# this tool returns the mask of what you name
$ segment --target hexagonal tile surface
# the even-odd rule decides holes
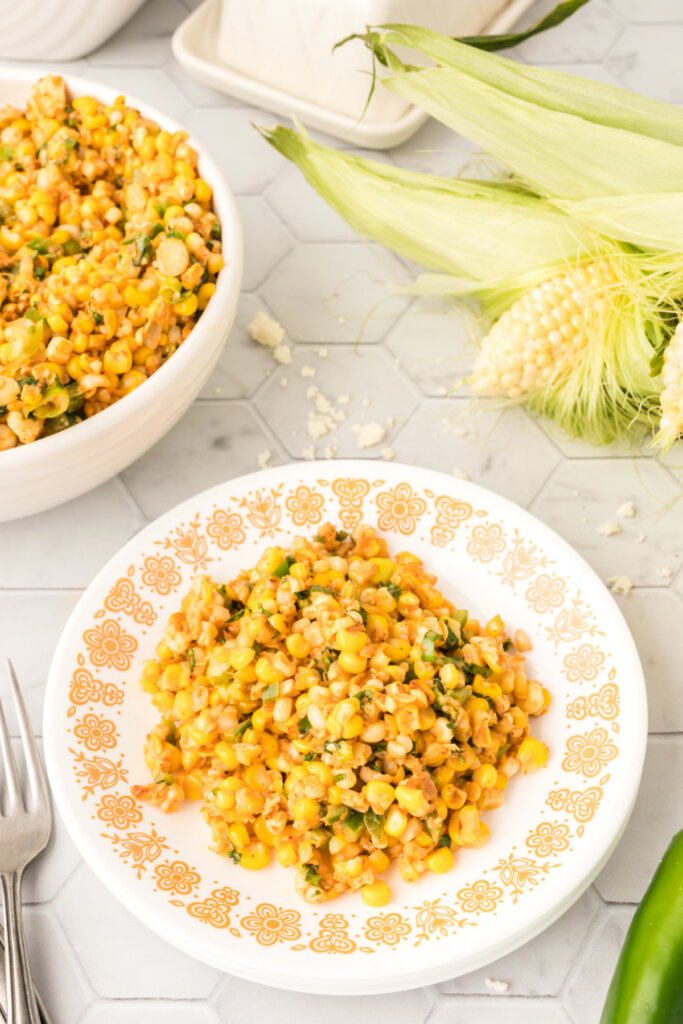
[[[319,358],[316,347],[300,345],[295,350],[292,364],[271,375],[255,398],[255,403],[264,420],[292,456],[300,456],[304,450],[313,446],[319,458],[331,444],[339,457],[379,457],[384,447],[394,445],[393,436],[408,419],[416,407],[417,397],[411,386],[394,366],[390,356],[383,350],[370,346],[364,346],[358,349],[346,345],[330,346],[325,358]],[[329,420],[330,431],[316,440],[308,432],[309,416],[316,416],[317,401],[314,392],[332,403],[334,414],[345,417],[336,424]],[[375,422],[384,429],[386,437],[372,448],[360,449],[354,427]],[[325,415],[320,418],[320,430],[325,426]],[[280,383],[283,379],[289,382],[284,389]]]
[[[282,369],[275,363],[269,350],[251,340],[248,333],[248,326],[259,311],[269,313],[265,304],[258,295],[241,294],[239,301],[235,324],[223,349],[216,366],[200,394],[199,399],[222,399],[241,398],[252,394],[268,375]]]
[[[186,1000],[175,1002],[166,999],[162,1001],[145,1000],[144,1011],[144,1024],[217,1024],[218,1019],[212,1009],[204,1004]],[[89,1009],[78,1024],[140,1024],[141,1007],[139,1001],[115,1000],[106,1000],[98,1003]]]
[[[404,370],[425,394],[433,397],[442,396],[457,386],[457,395],[469,394],[469,389],[459,383],[471,370],[476,354],[473,338],[473,325],[466,311],[453,308],[447,304],[417,302],[412,304],[387,334],[386,343],[401,364]]]
[[[356,242],[348,243],[301,244],[278,265],[261,291],[276,317],[287,326],[288,333],[294,341],[327,342],[375,342],[384,337],[398,316],[407,306],[407,300],[389,293],[389,283],[405,276],[405,272],[390,255]]]
[[[596,922],[573,969],[563,1002],[572,1020],[577,1023],[598,1021],[600,1016],[611,978],[628,928],[634,912],[633,907],[610,907]]]
[[[124,480],[146,515],[151,519],[171,508],[185,497],[236,476],[256,470],[258,454],[267,449],[280,452],[278,444],[266,434],[250,407],[241,402],[206,401],[193,405],[179,423],[145,456],[124,472]]]
[[[629,595],[616,598],[630,627],[637,645],[645,675],[648,693],[649,727],[650,732],[683,731],[683,693],[680,683],[677,663],[671,648],[670,639],[678,631],[683,620],[683,601],[671,588],[652,590],[648,589],[636,590]]]
[[[27,947],[34,984],[39,992],[52,1020],[77,1021],[93,997],[93,992],[68,940],[59,926],[53,909],[26,907],[23,912]]]
[[[257,194],[283,170],[282,159],[253,127],[254,123],[272,125],[273,116],[253,108],[228,106],[224,107],[197,108],[188,113],[184,119],[184,126],[203,143],[218,163],[233,191],[238,194]]]
[[[185,16],[186,12],[178,0],[148,0],[137,13],[110,39],[87,57],[88,63],[94,65],[108,65],[120,68],[131,66],[146,67],[150,65],[162,65],[168,58],[168,36]]]
[[[668,568],[677,571],[683,553],[679,540],[683,527],[683,503],[679,502],[680,488],[665,469],[648,460],[617,460],[595,459],[580,461],[568,460],[563,462],[531,507],[532,511],[556,530],[580,552],[604,580],[617,576],[627,576],[637,585],[661,586],[669,583],[669,578],[659,574]],[[618,509],[633,500],[638,514],[633,518],[621,518]],[[615,523],[621,532],[606,536],[598,531],[609,523]],[[636,541],[641,534],[646,534],[647,544]]]
[[[594,890],[590,889],[578,902],[553,925],[529,943],[486,967],[440,985],[439,990],[452,995],[463,994],[491,995],[497,981],[507,985],[506,996],[544,996],[557,994],[575,959],[582,947],[602,904]]]
[[[226,978],[215,1000],[220,1019],[235,1024],[247,1024],[268,1019],[276,1005],[279,1018],[299,1024],[318,1024],[322,1018],[328,1024],[346,1024],[351,1017],[357,1024],[374,1024],[380,1015],[396,1024],[422,1024],[427,1018],[432,1000],[429,991],[424,989],[383,996],[345,997],[329,997],[281,991],[276,994],[270,989],[235,978]]]
[[[683,98],[683,71],[675,61],[680,44],[680,29],[667,33],[655,25],[629,25],[607,57],[606,66],[623,87],[665,101],[680,103]],[[664,78],[660,72],[661,65],[669,66],[670,72]],[[656,48],[657,60],[653,59],[653,52]]]
[[[548,999],[507,998],[503,996],[491,996],[484,998],[473,997],[461,998],[450,996],[441,1000],[429,1020],[429,1024],[488,1024],[533,1024],[566,1024],[566,1019],[560,1007]]]
[[[100,996],[122,999],[135,998],[197,999],[208,997],[222,975],[171,946],[139,923],[108,891],[86,867],[82,866],[56,898],[54,905],[58,918],[69,934],[71,942],[95,989]],[[64,1019],[75,1019],[75,1015]]]
[[[517,51],[523,60],[531,63],[551,61],[556,62],[584,62],[601,61],[625,29],[625,21],[607,0],[592,0],[592,2],[573,14],[572,32],[552,32],[531,38],[519,46]],[[534,9],[526,14],[522,22],[532,23],[537,20],[539,5],[534,5]]]
[[[292,247],[292,239],[288,232],[263,199],[255,196],[241,196],[236,200],[245,238],[250,239],[245,248],[245,260],[242,286],[245,291],[253,291],[259,287],[272,269],[280,262]]]
[[[596,879],[595,886],[605,900],[617,902],[639,902],[678,824],[683,818],[683,795],[679,782],[683,774],[683,737],[679,736],[653,736],[649,739],[642,780],[635,806],[622,840],[607,865]]]
[[[440,470],[457,475],[463,473],[474,481],[526,506],[536,495],[559,461],[557,453],[525,411],[519,408],[501,409],[485,403],[475,407],[468,399],[450,398],[425,402],[401,431],[393,444],[398,460]],[[507,440],[512,430],[520,442],[513,447],[508,446]]]

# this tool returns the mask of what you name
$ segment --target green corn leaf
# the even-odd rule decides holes
[[[493,34],[478,36],[460,37],[459,41],[466,44],[483,50],[490,51],[505,49],[515,46],[533,37],[561,24],[575,12],[586,4],[589,0],[564,0],[549,13],[529,29],[515,33]]]
[[[476,290],[485,282],[574,261],[597,250],[596,235],[573,224],[565,215],[553,209],[549,204],[514,187],[493,183],[448,179],[395,168],[320,145],[302,131],[298,132],[280,126],[261,133],[275,148],[295,163],[324,199],[358,232],[378,241],[400,255],[461,279],[462,290]]]
[[[374,57],[398,73],[409,74],[414,65],[405,65],[391,50],[392,45],[408,46],[440,66],[460,71],[506,93],[542,108],[572,115],[594,123],[625,130],[675,145],[683,145],[683,110],[665,102],[647,98],[620,88],[555,70],[527,66],[498,55],[484,52],[426,29],[409,25],[390,25],[382,32],[369,32],[362,38]]]
[[[587,225],[596,231],[643,248],[649,248],[683,254],[683,192],[630,195],[607,196],[576,201],[557,199],[555,205],[577,221]]]

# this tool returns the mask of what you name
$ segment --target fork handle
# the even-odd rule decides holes
[[[21,896],[21,885],[22,871],[1,873],[0,877],[4,896],[5,950],[7,985],[7,1024],[41,1024],[40,1017],[30,973],[23,926]]]

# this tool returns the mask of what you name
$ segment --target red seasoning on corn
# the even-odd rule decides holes
[[[385,541],[364,525],[350,536],[326,523],[312,540],[295,537],[289,550],[269,547],[255,567],[223,586],[198,576],[167,626],[155,660],[146,661],[141,682],[162,717],[145,742],[145,754],[154,782],[133,788],[134,794],[172,812],[183,799],[199,799],[212,835],[212,848],[248,869],[264,868],[274,854],[281,865],[297,867],[296,890],[309,902],[320,902],[357,889],[368,906],[379,907],[390,901],[390,888],[380,876],[396,860],[403,880],[412,881],[425,871],[448,872],[459,847],[481,847],[490,832],[480,815],[500,804],[510,776],[543,766],[549,753],[545,744],[530,735],[530,718],[544,713],[551,697],[540,683],[527,677],[524,652],[532,645],[521,630],[510,640],[498,614],[484,626],[443,597],[417,557],[405,551],[389,558]]]

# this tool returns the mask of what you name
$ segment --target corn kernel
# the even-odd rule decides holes
[[[249,870],[260,870],[267,866],[270,859],[270,852],[267,845],[260,841],[256,841],[248,844],[240,849],[240,866]]]
[[[240,852],[249,842],[249,835],[246,826],[240,821],[229,826],[227,832],[229,840],[236,849]]]
[[[429,869],[433,872],[439,874],[448,872],[453,867],[454,860],[453,854],[450,849],[446,847],[442,847],[431,853],[426,859],[426,863]]]
[[[429,804],[421,790],[414,788],[409,788],[402,784],[396,787],[396,800],[408,813],[416,817],[423,817],[429,812]]]
[[[361,897],[363,901],[367,906],[375,908],[385,906],[389,901],[391,897],[391,891],[387,883],[382,880],[378,880],[371,884],[361,887]]]
[[[545,743],[531,736],[527,736],[522,742],[517,752],[517,757],[521,765],[523,773],[527,773],[545,765],[548,759],[549,751]]]

